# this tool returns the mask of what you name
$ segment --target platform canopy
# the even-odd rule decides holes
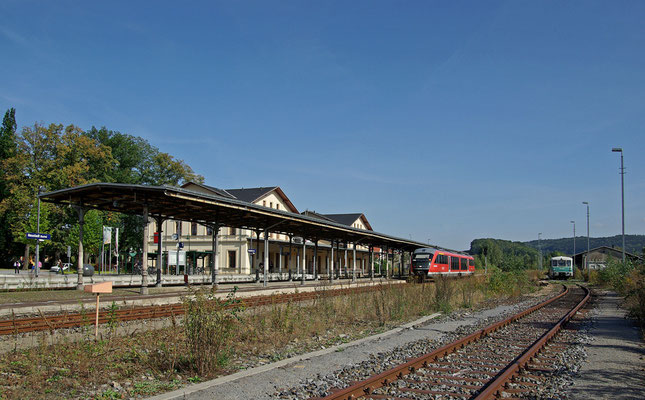
[[[395,237],[380,233],[356,228],[342,224],[266,207],[224,196],[201,193],[171,186],[151,186],[113,183],[95,183],[41,194],[42,201],[85,208],[141,215],[146,206],[150,217],[195,222],[211,226],[218,225],[285,234],[312,240],[340,241],[346,243],[355,243],[366,246],[386,247],[407,251],[429,246],[423,243]]]

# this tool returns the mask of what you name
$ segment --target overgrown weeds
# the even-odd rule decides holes
[[[645,332],[645,264],[641,263],[635,264],[628,260],[624,263],[610,258],[607,263],[607,267],[602,269],[590,271],[588,278],[590,283],[605,287],[610,287],[625,298],[625,305],[629,312],[629,315],[635,319],[640,326],[644,334]]]
[[[228,359],[230,349],[228,345],[233,334],[236,324],[239,320],[239,314],[242,309],[239,300],[235,298],[235,289],[223,300],[218,299],[212,294],[207,294],[202,291],[193,291],[192,295],[184,298],[185,315],[183,323],[190,360],[196,366],[197,372],[201,375],[213,373],[220,366],[225,365]]]

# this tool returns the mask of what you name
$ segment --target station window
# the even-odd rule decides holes
[[[228,251],[228,268],[232,268],[232,269],[236,268],[236,251]]]
[[[278,203],[276,203],[276,209],[279,210],[280,210],[280,204]]]
[[[263,200],[262,206],[263,205],[265,208],[266,206],[266,200]]]
[[[232,227],[230,227],[229,230],[229,235],[236,235],[236,228]]]
[[[206,226],[206,234],[210,236],[211,235],[213,234],[213,230],[211,226]]]
[[[180,236],[182,235],[182,222],[180,221],[176,221],[175,225],[176,225],[175,227],[177,235]]]
[[[270,204],[270,208],[273,208],[273,202],[268,203]]]
[[[197,236],[197,226],[198,226],[196,222],[192,222],[191,225],[191,235],[195,236],[196,234]]]

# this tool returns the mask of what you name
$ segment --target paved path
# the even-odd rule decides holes
[[[577,400],[602,399],[645,399],[645,344],[640,336],[639,330],[629,320],[625,319],[625,311],[619,307],[620,298],[615,292],[602,293],[596,301],[596,314],[591,332],[593,340],[586,348],[588,357],[581,367],[579,377],[569,391],[569,398]]]

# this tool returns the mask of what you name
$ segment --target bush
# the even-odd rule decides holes
[[[623,285],[626,297],[626,304],[630,312],[630,316],[634,317],[640,324],[641,328],[645,328],[645,264],[641,264],[634,267],[625,280]]]
[[[206,294],[202,291],[193,292],[192,296],[184,298],[185,315],[184,320],[184,327],[190,359],[200,375],[211,374],[216,368],[226,364],[229,353],[231,341],[241,308],[239,300],[235,299],[235,289],[223,300],[218,299],[212,294]]]

